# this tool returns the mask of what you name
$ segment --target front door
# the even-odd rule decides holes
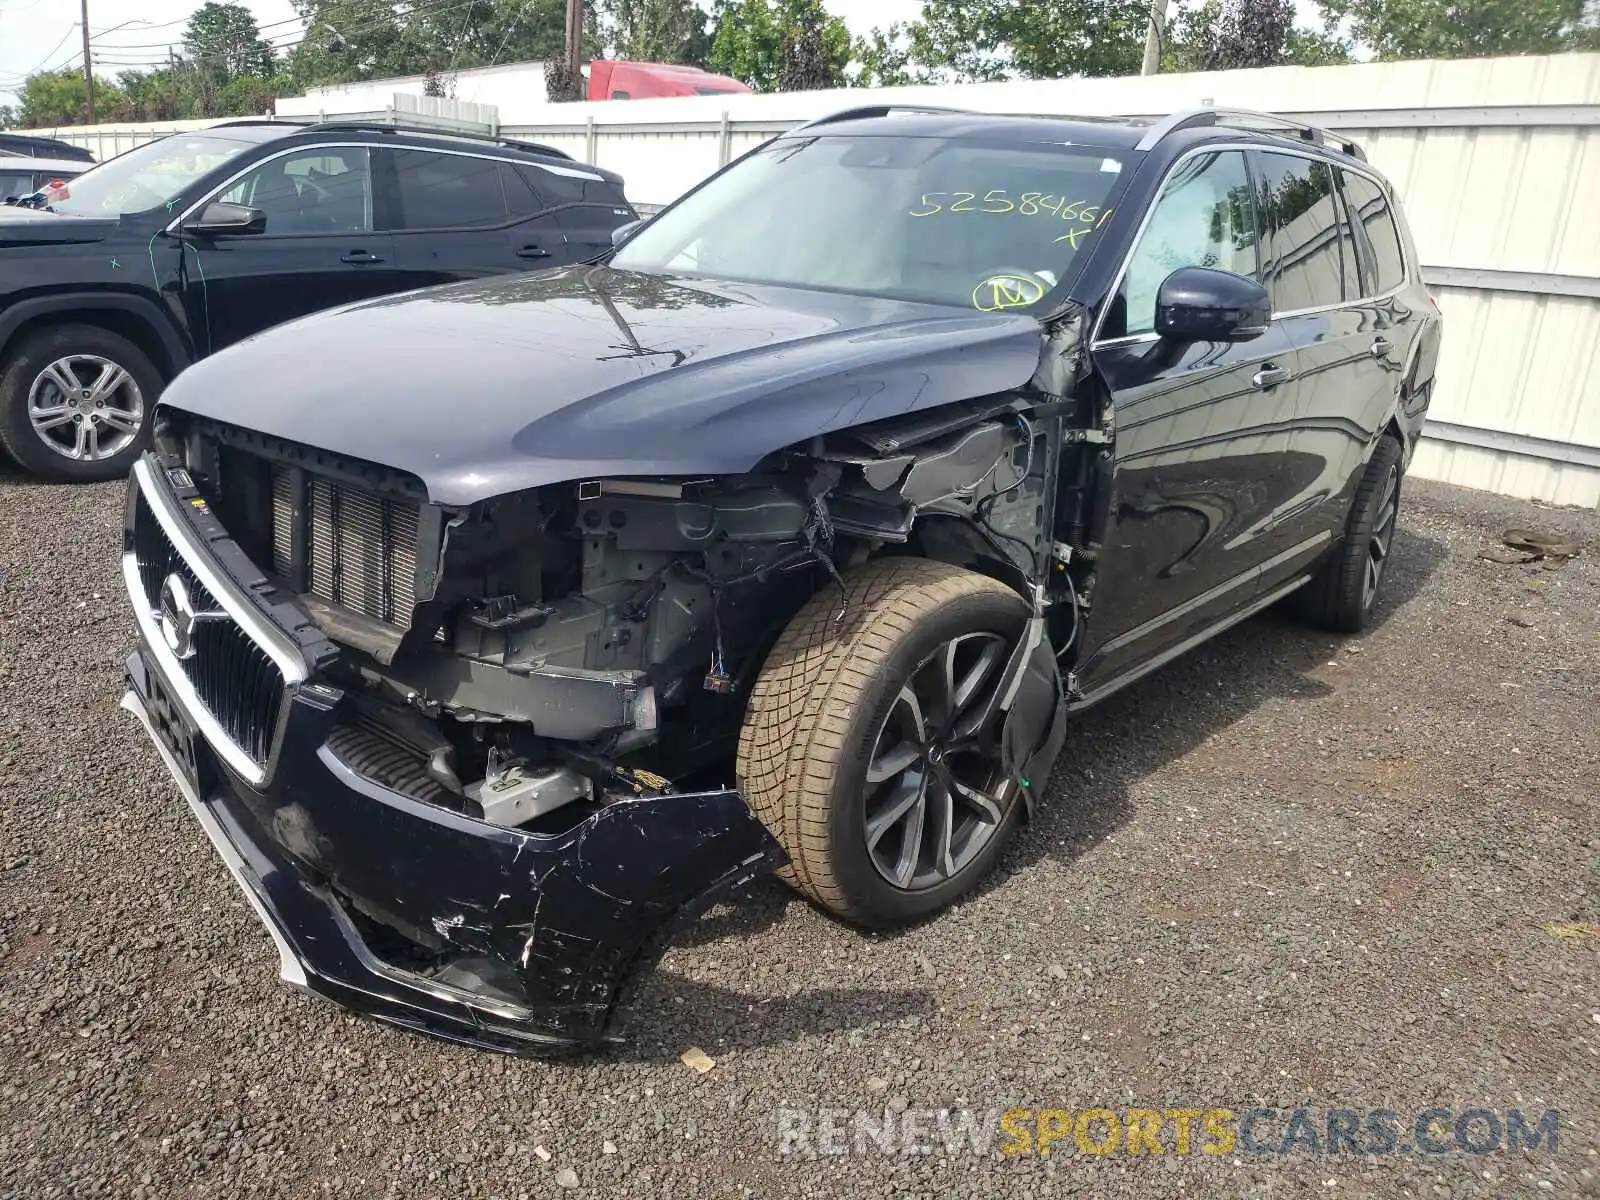
[[[1112,397],[1114,414],[1113,484],[1079,674],[1084,692],[1183,642],[1255,597],[1261,569],[1294,539],[1281,520],[1288,499],[1303,487],[1305,468],[1289,452],[1294,412],[1293,349],[1277,325],[1251,341],[1178,343],[1154,334],[1156,293],[1166,276],[1182,266],[1204,266],[1258,278],[1258,218],[1244,151],[1198,151],[1176,164],[1136,245],[1094,348],[1094,364]]]
[[[368,148],[352,146],[306,148],[270,158],[211,198],[258,209],[267,217],[262,233],[218,236],[185,235],[182,290],[197,344],[211,353],[273,325],[326,308],[399,290],[389,236],[373,231],[374,196]]]

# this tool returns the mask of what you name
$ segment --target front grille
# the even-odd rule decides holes
[[[198,622],[193,629],[193,656],[178,661],[201,704],[234,744],[264,771],[270,757],[286,694],[286,682],[276,662],[231,618]],[[153,613],[160,610],[162,588],[169,575],[177,574],[184,582],[197,611],[221,611],[223,607],[199,579],[166,534],[141,491],[136,500],[133,524],[133,550],[144,597]]]
[[[319,598],[403,629],[409,628],[414,605],[419,506],[413,501],[388,497],[355,485],[275,464],[272,483],[274,570],[285,577],[302,580],[305,591]]]

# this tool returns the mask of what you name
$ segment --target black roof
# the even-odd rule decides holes
[[[0,151],[12,155],[91,163],[95,161],[90,151],[59,139],[45,136],[0,133]]]

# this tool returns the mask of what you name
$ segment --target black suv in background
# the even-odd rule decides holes
[[[818,906],[863,926],[902,926],[955,901],[982,879],[1033,806],[1050,803],[1050,774],[1072,714],[1291,592],[1310,622],[1352,632],[1370,620],[1394,540],[1403,474],[1431,399],[1441,328],[1391,187],[1352,143],[1268,116],[1204,109],[1151,124],[876,108],[810,123],[752,151],[631,232],[608,263],[388,297],[278,328],[196,365],[166,392],[150,452],[133,468],[122,569],[140,633],[124,704],[144,722],[194,811],[278,940],[285,979],[398,1023],[508,1049],[603,1039],[632,978],[680,922],[757,871],[773,868]]]
[[[612,230],[634,219],[619,176],[539,145],[376,124],[243,121],[168,137],[125,153],[44,194],[41,207],[0,207],[0,447],[31,472],[56,480],[99,480],[124,475],[145,444],[155,403],[166,382],[192,362],[277,323],[325,308],[429,285],[584,261],[610,252]]]

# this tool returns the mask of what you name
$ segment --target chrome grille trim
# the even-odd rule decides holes
[[[165,541],[171,564],[161,571],[148,544],[152,531],[146,531],[142,563],[137,527],[133,547],[122,555],[122,570],[137,624],[148,651],[177,702],[226,765],[250,784],[259,786],[268,780],[296,687],[307,677],[303,658],[211,564],[208,553],[186,524],[149,457],[136,462],[131,479],[133,522],[151,518]],[[169,649],[159,625],[159,590],[166,575],[175,568],[206,593],[205,602],[221,609],[232,621],[218,623],[234,632],[212,651],[234,656],[226,665],[209,655],[202,664],[200,647],[192,660],[194,672]],[[252,729],[248,723],[251,713],[260,713],[269,728]],[[252,699],[254,706],[249,714],[236,706],[231,712],[224,706]],[[222,713],[214,712],[201,696],[204,687]],[[248,738],[260,757],[241,744],[239,737]],[[246,695],[232,696],[235,682]]]

